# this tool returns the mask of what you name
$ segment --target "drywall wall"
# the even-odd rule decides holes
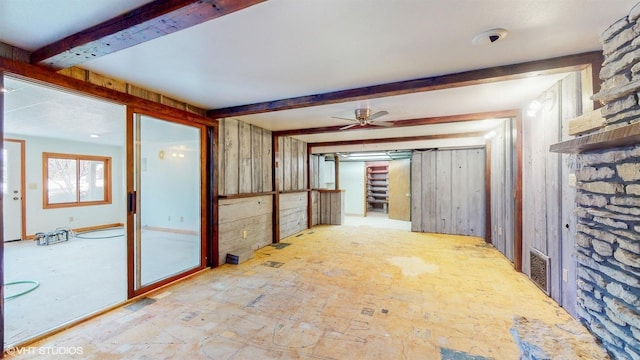
[[[364,187],[365,179],[365,162],[340,162],[339,167],[339,180],[340,188],[345,191],[345,215],[351,215],[364,216],[365,207],[365,191]]]
[[[25,184],[26,189],[24,194],[26,202],[26,228],[27,236],[40,232],[52,231],[59,227],[80,228],[125,222],[126,216],[124,201],[125,195],[125,172],[124,147],[100,145],[90,143],[66,141],[41,137],[6,134],[7,139],[25,140]],[[112,157],[112,204],[49,209],[43,209],[43,173],[42,152],[104,156]]]

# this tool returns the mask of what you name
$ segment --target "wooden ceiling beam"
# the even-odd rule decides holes
[[[116,17],[38,49],[31,54],[30,63],[55,69],[67,68],[162,36],[185,29],[190,27],[234,12],[251,6],[266,0],[156,0]]]
[[[451,115],[447,116],[442,116],[402,120],[386,121],[393,124],[390,128],[404,127],[450,123],[473,121],[479,120],[503,118],[510,118],[516,116],[516,110],[505,110],[503,111],[498,111]],[[344,125],[339,126],[321,127],[314,128],[298,129],[275,131],[272,133],[277,136],[285,136],[308,135],[334,132],[338,132]],[[384,128],[377,126],[359,126],[352,129],[355,130],[379,130]]]
[[[452,88],[497,82],[524,78],[534,76],[581,70],[588,66],[599,67],[604,59],[600,50],[586,53],[571,55],[549,59],[468,71],[464,72],[364,87],[319,94],[310,95],[232,107],[208,110],[207,117],[222,118],[285,110],[376,98]]]
[[[374,139],[352,140],[325,142],[309,143],[311,148],[327,146],[359,145],[365,145],[385,143],[405,142],[447,139],[477,137],[485,136],[487,132],[467,132],[465,133],[441,134],[415,136],[384,138]]]

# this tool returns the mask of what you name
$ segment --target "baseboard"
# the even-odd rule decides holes
[[[145,225],[143,228],[148,230],[164,232],[180,234],[187,235],[199,235],[199,232],[190,230],[179,229],[151,226]]]
[[[119,227],[123,227],[125,225],[122,223],[114,223],[112,224],[108,224],[92,226],[87,227],[75,228],[70,229],[74,232],[85,232],[99,230],[113,228]],[[35,234],[31,234],[33,235],[27,235],[24,240],[32,240],[35,238]],[[50,231],[54,231],[56,229],[50,229]]]

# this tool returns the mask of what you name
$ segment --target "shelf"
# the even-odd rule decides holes
[[[388,162],[377,162],[375,163],[367,163],[366,168],[367,200],[366,198],[367,211],[387,212],[388,208]]]
[[[635,123],[629,125],[611,130],[598,132],[593,134],[580,137],[554,144],[549,147],[551,152],[576,154],[581,152],[608,149],[616,147],[621,147],[640,143],[640,123]]]

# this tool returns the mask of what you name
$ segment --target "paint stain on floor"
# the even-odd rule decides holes
[[[439,269],[438,265],[432,264],[428,264],[422,259],[413,255],[412,257],[393,257],[388,260],[388,262],[400,268],[404,276],[415,276],[423,274],[430,274],[437,273]]]
[[[461,351],[457,351],[450,349],[445,348],[441,348],[441,360],[491,360],[493,359],[481,356],[470,355],[465,352]]]

